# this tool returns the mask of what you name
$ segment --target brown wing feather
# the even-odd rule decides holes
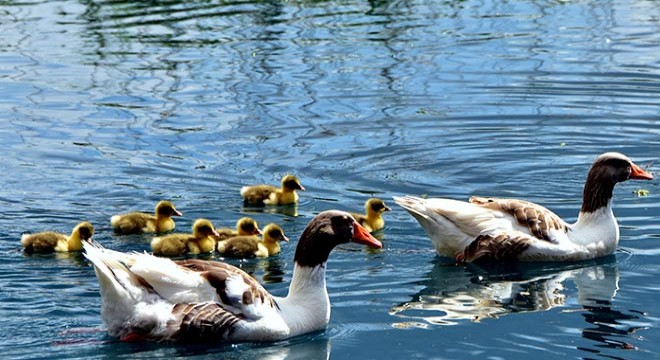
[[[496,236],[490,235],[480,235],[471,243],[467,246],[463,253],[458,255],[457,259],[466,262],[472,262],[476,260],[507,261],[513,261],[517,260],[518,256],[530,246],[533,241],[529,235],[518,233],[513,235],[509,234],[501,234]]]
[[[226,340],[233,332],[236,324],[244,318],[224,309],[221,304],[210,302],[206,303],[186,304],[177,304],[173,307],[172,312],[174,319],[169,321],[167,325],[170,329],[176,331],[173,340],[180,340],[198,342],[218,340]]]
[[[259,282],[242,270],[226,263],[218,262],[213,262],[196,259],[188,259],[186,260],[176,261],[177,264],[191,270],[200,272],[203,277],[215,288],[218,295],[224,304],[238,307],[252,304],[256,298],[260,299],[262,303],[274,307],[278,307],[272,296]],[[226,292],[226,280],[233,276],[240,276],[245,284],[249,285],[240,298],[230,298]]]
[[[539,239],[554,242],[550,235],[550,230],[555,230],[568,231],[568,225],[560,218],[555,214],[546,208],[541,206],[524,200],[491,198],[479,197],[474,196],[469,199],[470,203],[484,207],[493,210],[501,211],[509,214],[514,217],[519,224],[527,227],[533,236]]]

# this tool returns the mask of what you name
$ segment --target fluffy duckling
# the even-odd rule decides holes
[[[279,241],[289,241],[288,237],[285,236],[282,228],[276,224],[271,223],[264,228],[262,240],[255,236],[236,236],[223,241],[218,242],[217,249],[220,254],[229,257],[240,258],[267,257],[279,253],[281,249]]]
[[[354,213],[351,214],[357,222],[370,232],[378,231],[383,228],[385,223],[382,217],[383,212],[387,211],[391,211],[391,208],[386,205],[381,199],[375,198],[369,198],[365,203],[366,215]]]
[[[236,226],[236,230],[229,228],[223,228],[217,229],[219,236],[218,240],[220,241],[225,240],[232,237],[238,236],[261,235],[262,233],[258,226],[257,222],[253,219],[249,217],[243,217],[237,221]]]
[[[186,254],[197,254],[211,252],[215,251],[216,241],[218,234],[215,230],[213,225],[209,220],[203,219],[197,219],[192,226],[193,234],[181,233],[171,234],[160,237],[154,237],[151,242],[151,246],[154,254],[169,256],[174,256]]]
[[[21,243],[27,253],[41,253],[64,252],[81,251],[83,246],[81,242],[91,239],[94,233],[94,229],[91,223],[87,222],[80,222],[73,230],[70,236],[52,231],[41,232],[32,234],[23,234],[21,238]]]
[[[283,177],[281,181],[281,189],[271,185],[263,185],[245,186],[241,188],[240,193],[243,198],[246,205],[281,205],[296,204],[298,201],[298,195],[295,190],[305,191],[305,189],[300,183],[299,179],[295,176],[290,174]]]
[[[171,216],[182,216],[182,213],[178,211],[170,201],[160,201],[155,208],[155,215],[139,212],[134,212],[123,214],[115,215],[111,217],[111,224],[115,232],[121,234],[156,233],[161,233],[175,229],[175,223]]]

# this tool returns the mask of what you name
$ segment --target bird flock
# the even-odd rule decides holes
[[[84,251],[85,256],[93,265],[99,282],[102,301],[101,316],[110,334],[124,340],[189,341],[207,342],[274,341],[324,329],[329,322],[330,306],[325,277],[326,263],[331,252],[337,245],[352,242],[374,248],[382,248],[382,243],[370,234],[385,228],[383,213],[392,210],[380,198],[370,198],[365,203],[365,213],[351,213],[334,210],[322,211],[310,221],[297,242],[291,283],[287,297],[272,296],[253,278],[241,270],[226,263],[196,259],[170,260],[174,256],[217,252],[226,257],[246,258],[271,256],[280,252],[280,242],[290,241],[280,226],[272,223],[261,229],[253,218],[238,218],[235,228],[216,229],[211,221],[201,218],[194,221],[191,233],[174,233],[175,223],[172,218],[184,215],[169,201],[160,201],[152,214],[133,212],[111,216],[110,222],[116,234],[152,233],[151,253],[123,253],[107,249],[92,240],[94,229],[90,222],[81,222],[67,235],[50,231],[23,235],[20,241],[26,252],[57,252]],[[569,224],[545,207],[523,200],[473,196],[467,201],[441,198],[393,197],[395,202],[413,216],[427,233],[439,256],[453,257],[458,263],[481,261],[501,263],[521,261],[579,261],[613,254],[619,243],[619,227],[612,210],[613,189],[617,183],[632,180],[654,180],[653,175],[622,154],[611,152],[599,155],[590,167],[583,190],[582,205],[576,223]],[[295,175],[285,175],[279,187],[268,185],[245,186],[239,191],[246,205],[278,206],[298,203],[298,192],[306,190]]]
[[[281,251],[280,241],[289,242],[281,226],[274,223],[267,224],[262,231],[254,218],[244,217],[237,220],[235,229],[229,228],[215,228],[210,220],[202,218],[196,219],[192,226],[191,233],[173,232],[176,227],[173,217],[184,216],[171,201],[164,200],[157,202],[153,214],[142,212],[130,212],[111,216],[110,222],[115,234],[123,235],[138,234],[155,234],[150,243],[152,254],[169,257],[217,252],[225,257],[240,258],[267,257],[277,254]],[[94,233],[94,226],[88,222],[82,222],[75,226],[70,235],[49,231],[21,235],[21,243],[27,253],[73,252],[83,250],[83,242],[90,240]],[[279,206],[297,204],[299,199],[297,191],[306,191],[297,176],[288,174],[282,178],[280,187],[264,184],[241,187],[240,193],[246,206]],[[384,226],[383,212],[392,210],[381,199],[371,198],[365,202],[365,213],[350,213],[354,218],[370,232],[381,230]]]

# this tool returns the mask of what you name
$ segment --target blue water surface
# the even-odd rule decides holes
[[[0,2],[0,144],[0,358],[125,359],[152,358],[239,359],[640,359],[660,358],[660,224],[658,181],[621,183],[614,192],[614,207],[622,232],[618,251],[610,257],[580,264],[531,264],[501,270],[461,265],[436,256],[427,236],[414,219],[391,201],[391,196],[409,194],[465,199],[474,194],[520,198],[538,202],[571,222],[577,217],[585,175],[595,156],[606,151],[622,151],[643,167],[653,163],[660,149],[660,3],[649,0],[597,1],[354,1],[198,1],[30,0]],[[291,240],[279,255],[268,259],[229,261],[257,277],[272,293],[285,296],[292,272],[295,241],[314,214],[327,209],[360,210],[368,196],[382,197],[395,211],[386,214],[386,228],[378,234],[386,246],[380,252],[345,246],[332,253],[328,266],[328,287],[333,308],[328,330],[272,344],[202,345],[120,342],[106,334],[100,315],[100,297],[95,273],[81,254],[26,255],[18,242],[22,233],[43,230],[69,231],[80,220],[90,220],[96,227],[95,239],[110,249],[148,251],[149,236],[113,236],[108,219],[114,213],[151,209],[159,199],[171,199],[184,214],[176,228],[186,231],[197,217],[208,217],[218,226],[232,226],[239,217],[251,215],[261,224],[280,223]],[[274,183],[288,172],[297,174],[306,188],[298,207],[269,211],[243,207],[238,191],[246,183]]]

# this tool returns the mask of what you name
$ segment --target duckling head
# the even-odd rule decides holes
[[[182,216],[182,213],[177,210],[174,206],[172,202],[168,201],[161,201],[156,205],[155,210],[156,215],[164,217],[178,216]]]
[[[197,219],[194,223],[192,227],[194,238],[199,239],[204,238],[212,236],[217,240],[220,236],[213,226],[212,222],[206,219]]]
[[[281,182],[282,186],[282,188],[290,190],[298,190],[305,191],[305,189],[301,184],[298,178],[294,175],[288,174],[283,177]]]
[[[74,229],[73,232],[77,232],[79,234],[80,238],[82,241],[86,241],[90,240],[93,236],[94,232],[94,228],[92,224],[89,222],[80,222]]]
[[[273,241],[283,241],[288,242],[289,238],[285,236],[283,229],[278,225],[273,223],[271,223],[266,226],[263,231],[264,235],[264,239],[268,238]]]
[[[380,214],[386,211],[391,211],[391,208],[386,205],[381,199],[375,198],[371,198],[366,201],[365,206],[367,213],[371,212],[373,213]]]
[[[262,233],[258,226],[257,222],[253,219],[249,217],[243,217],[237,221],[236,227],[241,235],[261,235]]]

